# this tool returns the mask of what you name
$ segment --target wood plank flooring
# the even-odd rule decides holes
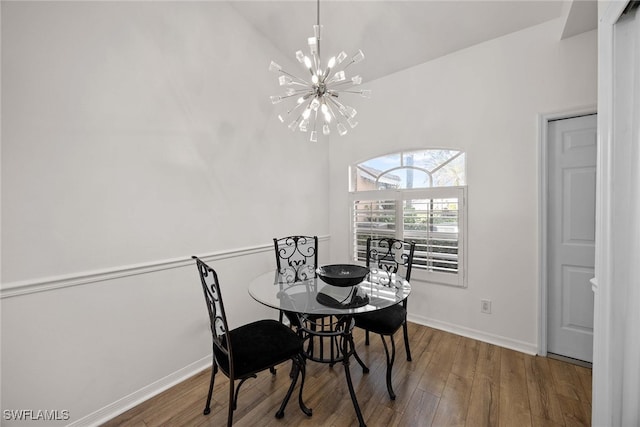
[[[363,332],[356,329],[354,336],[358,352],[371,371],[365,375],[354,360],[351,364],[352,379],[367,426],[474,426],[589,426],[591,418],[591,369],[548,358],[532,356],[409,322],[409,333],[413,362],[407,362],[401,332],[396,334],[396,359],[393,371],[393,385],[398,399],[391,401],[388,397],[385,380],[385,356],[379,337],[372,336],[371,346],[365,346]],[[308,361],[304,395],[305,404],[313,409],[313,416],[309,418],[300,411],[295,393],[288,405],[283,420],[274,417],[289,384],[289,364],[280,365],[275,376],[266,371],[243,384],[234,417],[234,426],[264,427],[317,426],[341,427],[358,425],[347,387],[342,365],[330,366]],[[211,415],[202,416],[211,370],[206,370],[162,393],[106,423],[104,427],[127,426],[153,427],[158,426],[226,426],[228,396],[228,380],[221,372],[216,376]]]

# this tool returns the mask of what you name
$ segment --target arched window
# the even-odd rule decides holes
[[[350,175],[352,227],[352,256],[355,261],[365,261],[367,238],[393,237],[416,242],[412,279],[461,286],[467,286],[464,271],[465,262],[466,172],[465,152],[448,149],[430,149],[428,150],[399,152],[371,159],[351,166]]]
[[[374,158],[358,164],[352,170],[352,191],[359,191],[394,188],[399,189],[424,188],[462,186],[466,184],[465,167],[465,152],[454,150],[432,149],[419,151],[401,152]]]

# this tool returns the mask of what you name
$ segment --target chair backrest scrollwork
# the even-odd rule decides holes
[[[193,256],[192,258],[196,260],[196,264],[201,281],[209,317],[212,334],[214,354],[217,360],[222,357],[228,359],[222,363],[218,363],[219,366],[228,366],[232,368],[232,349],[227,336],[228,329],[228,325],[221,294],[219,282],[216,272],[199,258]]]
[[[318,262],[318,240],[317,236],[290,236],[279,239],[273,238],[276,258],[277,269],[281,276],[289,281],[295,282],[312,279],[316,276],[316,270]]]
[[[400,272],[408,282],[410,280],[415,248],[415,242],[410,242],[392,238],[367,238],[367,251],[366,266],[370,267],[374,266],[381,270],[391,273],[397,273],[401,270]]]

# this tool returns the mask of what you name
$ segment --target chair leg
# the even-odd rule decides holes
[[[255,379],[256,377],[257,379],[257,375],[253,374],[249,376],[242,378],[238,384],[238,385],[235,390],[235,394],[233,397],[233,402],[232,406],[234,410],[237,409],[237,402],[240,389],[244,382],[251,378]]]
[[[312,409],[307,407],[304,403],[302,395],[303,393],[304,384],[306,376],[306,359],[302,356],[298,356],[300,361],[300,368],[302,376],[301,381],[299,393],[299,405],[302,411],[308,416],[312,416]]]
[[[384,335],[380,335],[384,348],[386,354],[387,362],[386,381],[388,392],[390,396],[391,400],[395,400],[396,396],[393,390],[391,381],[392,373],[392,369],[395,358],[395,344],[393,335],[389,336],[391,342],[391,346],[392,350],[390,356],[389,351]]]
[[[292,358],[294,365],[294,374],[290,386],[284,399],[278,411],[276,412],[275,417],[279,419],[284,417],[284,411],[289,400],[292,394],[296,384],[301,371],[303,376],[301,388],[301,394],[302,392],[302,386],[304,382],[305,373],[304,360],[301,355],[297,355]],[[300,394],[299,401],[302,410],[305,414],[310,415],[311,411],[303,404],[302,399]]]
[[[408,334],[408,330],[406,320],[403,326],[403,331],[405,347],[407,359],[407,361],[412,361],[412,360],[409,343]]]
[[[227,427],[232,427],[233,419],[233,411],[235,410],[234,387],[235,380],[233,378],[229,378],[230,387],[229,388],[229,394],[228,415]]]
[[[212,395],[214,384],[215,376],[217,372],[218,369],[214,359],[211,372],[210,384],[209,387],[208,395],[204,411],[203,410],[203,415],[208,415],[210,412],[210,406]]]
[[[355,348],[355,345],[352,344],[353,351],[353,355],[360,366],[361,366],[364,374],[369,373],[370,370],[369,369],[366,365],[361,359],[358,354]]]
[[[369,337],[369,330],[365,330],[365,345],[369,346],[368,345],[370,344]]]

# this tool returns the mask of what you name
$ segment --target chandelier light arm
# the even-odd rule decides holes
[[[318,121],[318,112],[316,109],[315,114],[313,126],[313,129],[311,133],[310,140],[313,142],[317,142],[317,129],[316,129]]]
[[[342,104],[340,104],[340,106],[338,109],[339,114],[346,120],[347,120],[351,117],[344,111],[346,111],[346,107]],[[333,100],[331,101],[335,102],[337,101]]]
[[[302,102],[296,102],[296,104],[292,108],[287,111],[287,115],[304,105],[304,101]],[[311,95],[311,93],[307,93],[307,94],[302,96],[302,99],[305,100]],[[296,95],[291,95],[287,97],[298,96]]]
[[[289,84],[292,85],[297,85],[303,87],[304,89],[308,90],[308,87],[309,83],[303,82],[293,81]],[[296,89],[296,91],[300,91],[302,89]]]
[[[296,103],[293,108],[292,108],[287,111],[287,115],[288,115],[296,110],[301,107],[302,104],[298,104]]]
[[[330,113],[333,118],[336,122],[340,122],[339,118],[336,114],[333,108],[329,108]],[[333,104],[335,108],[339,111],[340,111],[340,108],[333,99],[329,98],[328,97],[328,101],[332,104]]]
[[[329,98],[330,102],[333,103],[341,117],[346,120],[350,117],[344,112],[346,107],[342,104],[331,98]],[[333,115],[336,120],[339,121],[339,120],[338,116],[334,113]]]
[[[334,72],[334,75],[340,72],[341,71],[345,71],[348,65],[349,65],[354,62],[353,61],[351,62],[346,64],[343,62],[339,64],[331,70]]]
[[[299,104],[296,104],[294,107],[286,112],[285,117],[289,116],[289,115],[299,107]],[[284,118],[281,116],[280,115],[280,119],[283,123],[284,122]],[[302,116],[298,115],[298,119],[296,119],[296,121]]]
[[[334,106],[340,110],[346,108],[343,104],[336,100],[332,98],[328,98],[331,103],[335,105]],[[332,94],[332,96],[337,98],[339,96],[336,94]]]
[[[307,88],[302,88],[300,89],[292,89],[284,95],[283,94],[282,99],[294,97],[306,94],[309,92]]]
[[[359,62],[352,59],[349,63],[345,63],[341,61],[337,61],[337,65],[332,68],[333,75],[331,79],[335,78],[338,73],[342,72],[340,71],[345,72],[348,67],[353,64],[357,62]],[[340,54],[346,56],[346,53],[342,52]],[[361,54],[361,50],[360,49],[359,54],[360,55]]]
[[[344,90],[343,93],[351,93],[360,95],[363,97],[370,97],[370,91],[362,90]]]
[[[288,76],[295,80],[295,82],[296,84],[307,85],[307,86],[311,84],[310,83],[303,79],[290,73],[283,69],[280,69],[279,72]]]
[[[298,96],[304,92],[299,92],[297,93],[293,93],[289,95],[282,95],[281,98],[284,99],[290,98]],[[306,93],[305,91],[304,93]]]
[[[348,85],[355,86],[359,84],[355,83],[351,80],[344,80],[344,81],[331,84],[331,90],[335,89],[340,86],[343,86]]]
[[[353,60],[352,60],[346,64],[343,69],[344,70],[345,70],[350,66],[356,62]]]

